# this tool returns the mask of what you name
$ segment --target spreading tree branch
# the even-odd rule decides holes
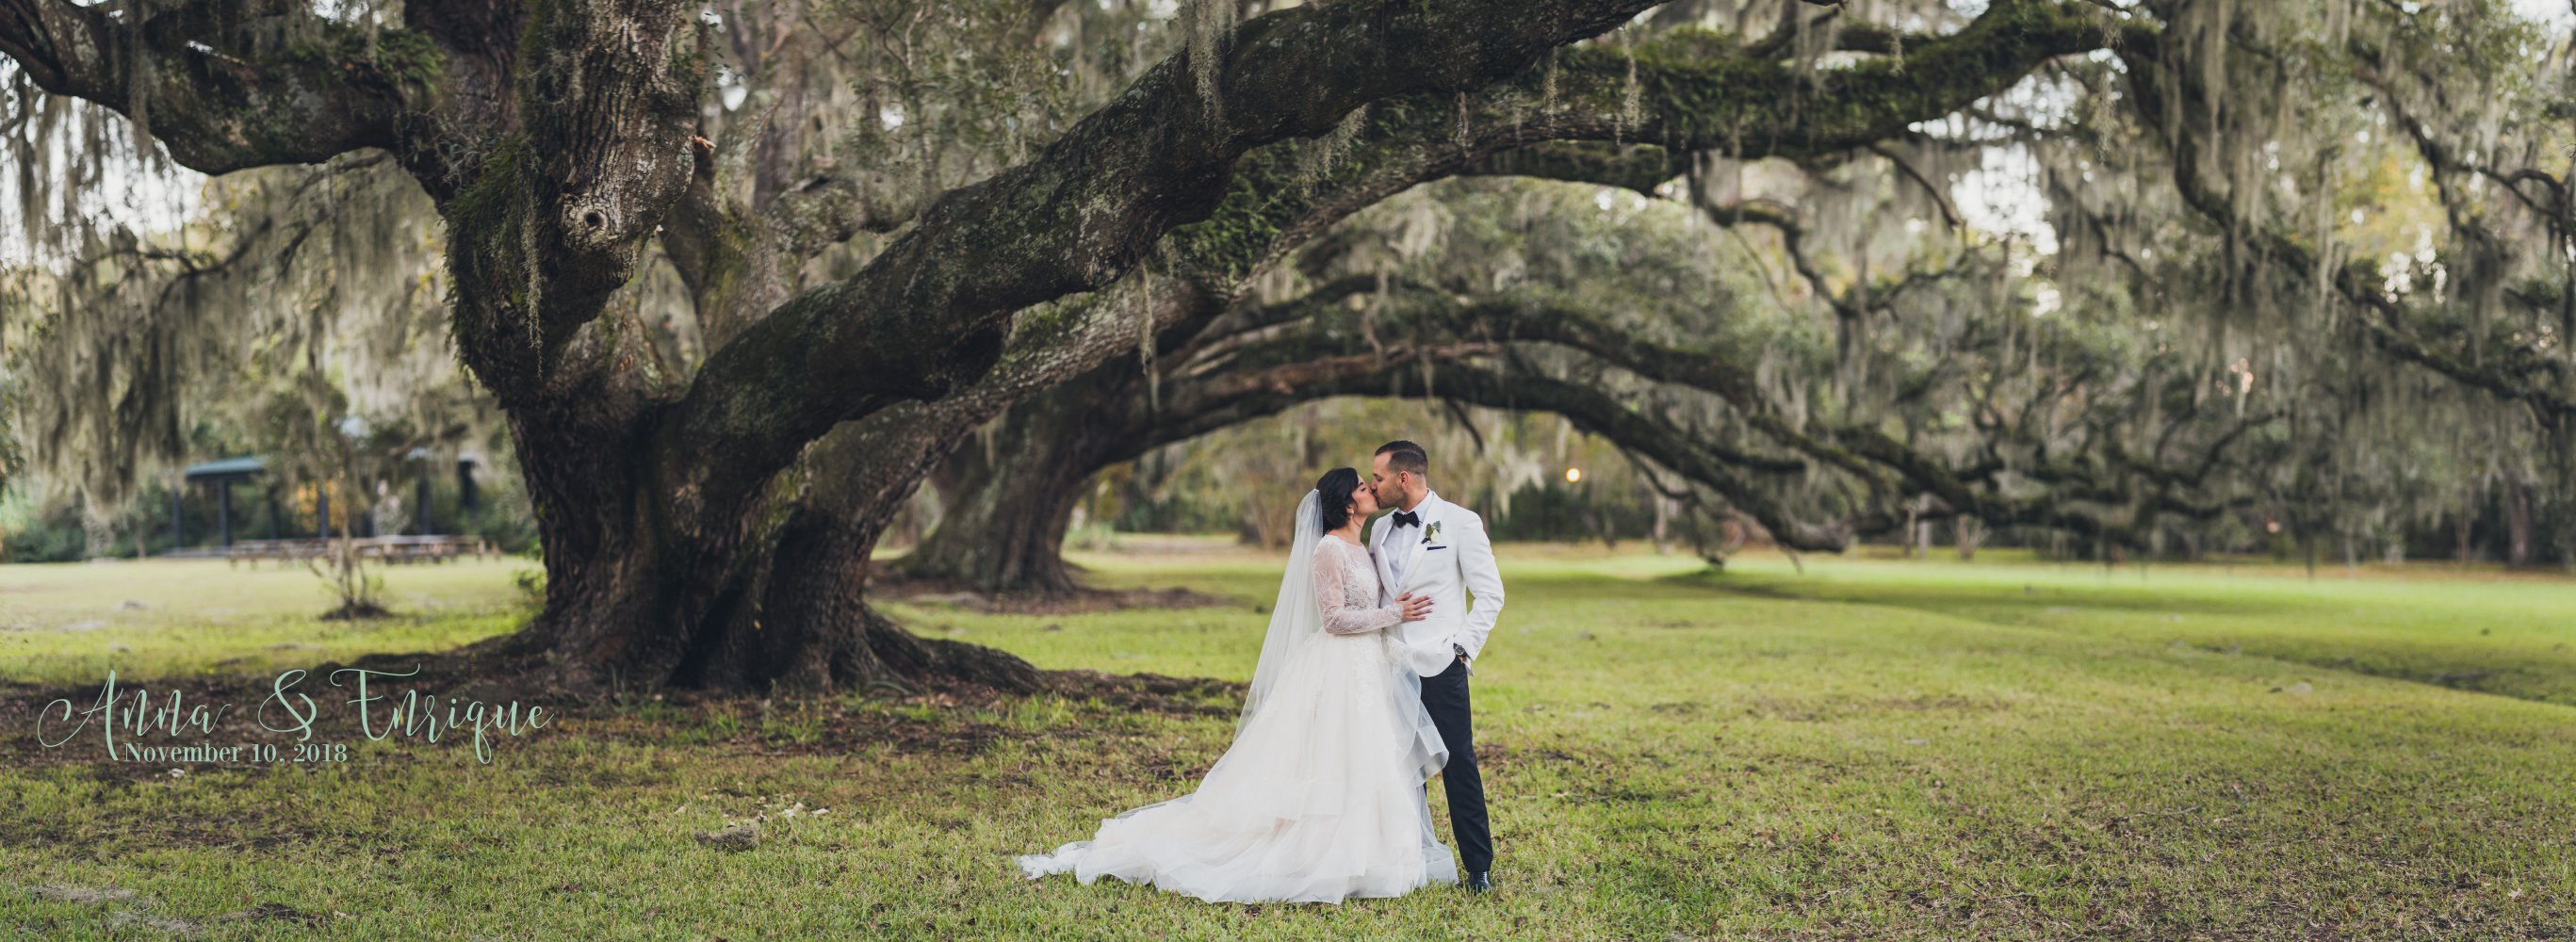
[[[79,98],[124,114],[165,146],[179,164],[210,174],[276,164],[313,163],[362,148],[393,146],[406,88],[417,88],[417,73],[432,67],[436,55],[398,32],[380,35],[371,45],[359,29],[326,21],[315,25],[320,43],[264,49],[256,36],[294,19],[311,19],[307,4],[270,0],[190,3],[134,24],[113,4],[80,5],[63,0],[0,0],[0,54],[12,59],[36,86],[50,93]]]

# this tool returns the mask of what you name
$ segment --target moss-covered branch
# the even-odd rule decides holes
[[[0,0],[0,54],[12,59],[36,86],[50,93],[84,99],[125,115],[162,143],[180,164],[210,174],[268,165],[320,162],[341,153],[397,144],[396,124],[406,98],[421,93],[439,67],[439,53],[417,35],[397,31],[379,35],[373,42],[354,28],[322,21],[303,4],[258,0],[192,3],[159,13],[138,25],[116,5],[81,5],[61,0]],[[283,43],[269,40],[292,25],[316,37],[312,42]]]

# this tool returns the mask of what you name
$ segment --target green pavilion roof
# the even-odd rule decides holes
[[[185,468],[184,477],[191,479],[251,474],[265,470],[265,460],[258,456],[240,456],[190,465]]]

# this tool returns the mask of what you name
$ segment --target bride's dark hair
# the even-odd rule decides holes
[[[1353,495],[1361,480],[1356,469],[1344,467],[1328,471],[1318,480],[1314,488],[1318,493],[1318,514],[1322,530],[1329,533],[1341,529],[1348,521]]]

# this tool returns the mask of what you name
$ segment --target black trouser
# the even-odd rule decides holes
[[[1422,679],[1421,698],[1449,753],[1442,772],[1452,828],[1466,874],[1489,871],[1493,854],[1483,789],[1474,753],[1467,664],[1454,661],[1444,673]]]

